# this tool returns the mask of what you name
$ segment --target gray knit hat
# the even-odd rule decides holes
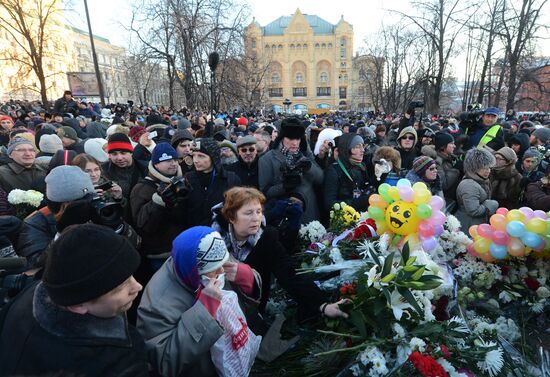
[[[548,128],[537,128],[532,134],[544,143],[547,143],[550,139],[550,129]]]
[[[179,130],[186,129],[191,127],[191,124],[189,120],[185,118],[182,118],[178,120],[178,122],[177,129]]]
[[[17,136],[11,140],[8,145],[7,151],[7,155],[10,156],[11,154],[17,146],[25,144],[31,145],[31,146],[35,147],[28,139],[21,137],[17,137]]]
[[[472,148],[466,154],[463,165],[464,171],[466,173],[474,174],[481,169],[495,166],[496,160],[494,156],[486,149],[482,149]]]
[[[45,179],[46,185],[46,196],[48,200],[59,203],[68,202],[80,199],[86,195],[95,192],[95,190],[89,175],[76,166],[63,165],[52,169]]]
[[[40,151],[44,153],[48,153],[52,154],[59,150],[63,150],[63,145],[61,139],[55,134],[45,134],[40,138],[39,147]]]

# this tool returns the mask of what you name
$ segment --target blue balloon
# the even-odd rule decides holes
[[[398,180],[396,186],[398,188],[404,188],[406,187],[410,188],[412,187],[411,183],[408,179],[402,178]]]
[[[532,232],[527,232],[520,238],[524,245],[526,246],[534,249],[538,248],[541,244],[541,238],[536,234]]]
[[[496,259],[502,259],[506,258],[508,254],[507,251],[507,246],[505,245],[500,245],[493,243],[490,246],[490,254]]]
[[[509,222],[506,227],[506,230],[509,235],[513,237],[521,238],[525,233],[525,226],[522,222],[515,220]]]

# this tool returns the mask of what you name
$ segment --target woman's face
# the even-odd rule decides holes
[[[259,231],[261,225],[263,213],[262,205],[256,200],[245,204],[237,211],[234,219],[230,221],[233,227],[236,237],[243,239],[255,234]]]
[[[489,177],[491,171],[490,167],[484,167],[480,169],[477,172],[478,175],[483,178],[486,179]]]
[[[364,154],[364,146],[363,144],[359,144],[357,145],[351,149],[350,160],[352,162],[358,163],[362,162]]]
[[[437,168],[435,164],[433,164],[426,170],[425,175],[425,176],[428,181],[432,181],[436,180],[437,176]]]
[[[201,152],[195,151],[193,153],[193,161],[196,171],[201,172],[207,172],[211,170],[212,166],[212,161],[209,155],[206,154]]]
[[[533,170],[536,163],[536,159],[531,157],[529,157],[524,159],[522,164],[523,166],[523,170],[529,172],[530,172]]]
[[[508,164],[505,158],[498,154],[495,155],[496,163],[496,167],[502,167]]]
[[[93,185],[97,185],[101,177],[101,171],[99,166],[93,162],[88,162],[85,167],[84,171],[89,175],[92,181]]]

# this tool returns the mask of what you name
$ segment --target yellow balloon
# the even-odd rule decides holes
[[[508,222],[513,221],[519,221],[523,223],[524,223],[525,217],[525,215],[520,211],[516,209],[513,209],[508,212],[506,216]]]
[[[526,225],[526,229],[531,232],[533,232],[537,234],[541,234],[545,233],[547,226],[546,221],[540,218],[534,218],[530,220],[529,220]]]
[[[397,201],[389,205],[386,211],[386,223],[389,230],[396,234],[403,235],[408,235],[412,233],[416,233],[417,231],[419,219],[416,215],[416,206],[415,204],[402,201]]]
[[[488,239],[484,238],[481,237],[474,242],[474,250],[479,254],[484,254],[488,252],[492,241]]]
[[[388,191],[389,196],[395,201],[401,200],[400,199],[400,197],[398,188],[394,186],[393,186],[389,188]]]
[[[427,185],[423,182],[416,182],[412,187],[414,191],[421,190],[428,190],[428,189]]]
[[[422,204],[426,204],[430,203],[432,196],[431,192],[430,191],[426,189],[427,190],[418,190],[414,192],[413,202],[417,205]]]

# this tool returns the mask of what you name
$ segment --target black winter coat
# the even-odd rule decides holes
[[[366,169],[364,170],[357,166],[346,166],[348,172],[354,181],[352,183],[336,161],[325,170],[324,183],[324,204],[325,210],[329,211],[335,203],[345,202],[354,208],[359,211],[365,211],[369,207],[367,190],[368,180]],[[363,193],[360,197],[354,198],[354,190],[360,189]]]
[[[27,265],[30,269],[36,267],[41,255],[47,248],[50,243],[54,238],[57,232],[55,219],[48,208],[45,207],[40,210],[33,213],[24,220],[15,248],[18,255],[27,258]]]
[[[242,186],[254,187],[259,189],[258,170],[258,162],[259,158],[255,159],[250,166],[244,162],[240,157],[237,162],[225,167],[226,170],[234,172],[239,178]]]
[[[143,340],[134,328],[128,324],[124,314],[108,319],[102,319],[89,315],[76,314],[60,308],[51,302],[44,287],[39,283],[26,289],[9,308],[0,338],[0,376],[25,375],[43,375],[62,371],[70,375],[93,377],[148,376],[147,358]]]

